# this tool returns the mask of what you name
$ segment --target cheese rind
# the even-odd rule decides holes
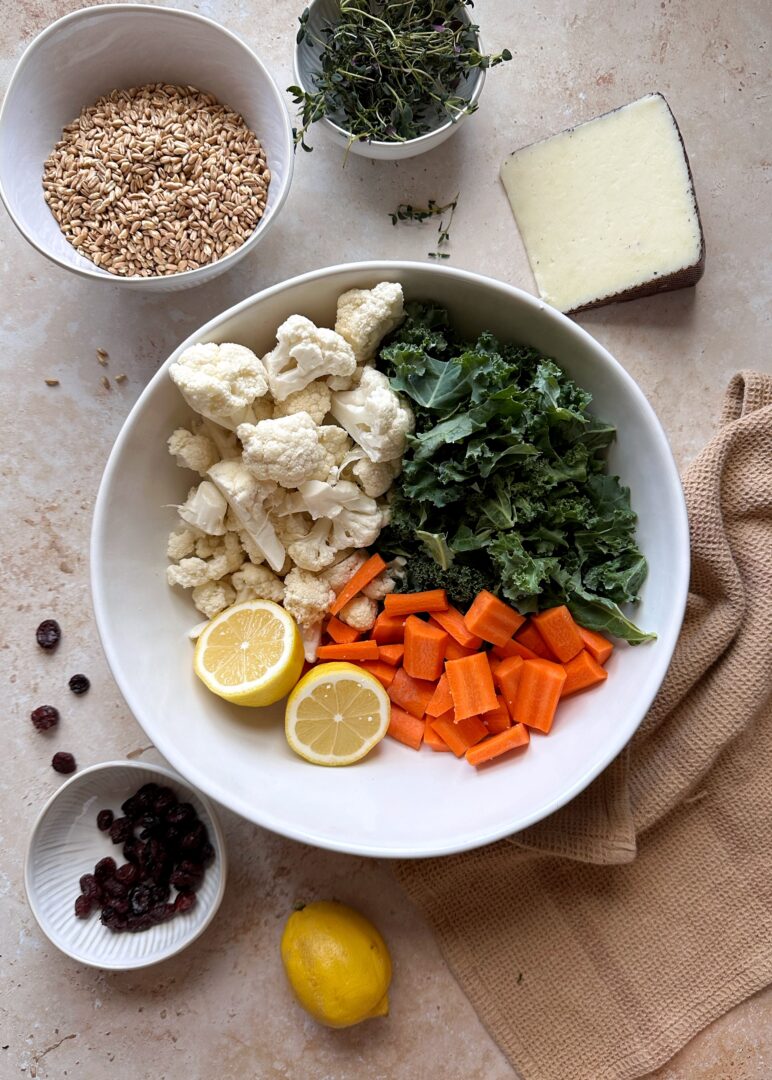
[[[663,95],[653,94],[511,154],[502,164],[501,175],[542,299],[564,312],[574,312],[606,303],[695,284],[704,271],[704,240],[687,155],[675,120]]]

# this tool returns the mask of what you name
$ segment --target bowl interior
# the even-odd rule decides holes
[[[10,85],[0,118],[0,189],[19,228],[43,253],[72,268],[115,281],[120,280],[76,252],[62,234],[43,197],[42,174],[44,162],[61,135],[63,127],[77,117],[82,108],[113,89],[158,82],[193,86],[213,93],[219,101],[240,112],[263,144],[272,176],[265,214],[246,246],[256,239],[282,203],[292,168],[291,132],[284,103],[268,72],[240,40],[214,23],[186,12],[143,6],[120,6],[88,9],[53,25],[36,39],[22,58]],[[187,272],[194,277],[210,268]]]
[[[141,967],[172,956],[200,935],[214,916],[223,894],[226,872],[223,836],[210,807],[171,771],[161,767],[128,761],[95,766],[78,773],[58,790],[34,828],[28,851],[25,878],[30,905],[42,929],[58,948],[83,963],[103,968],[122,969]],[[103,926],[96,911],[86,921],[75,917],[73,908],[81,875],[92,872],[97,860],[109,855],[121,862],[120,848],[112,843],[108,834],[97,830],[96,812],[107,807],[120,817],[120,805],[142,785],[151,781],[170,786],[181,800],[192,803],[209,832],[217,856],[208,868],[194,910],[140,933],[116,933]]]
[[[189,413],[163,367],[146,389],[115,444],[98,497],[92,541],[92,584],[97,621],[109,662],[130,708],[161,751],[191,782],[242,815],[279,832],[323,846],[376,855],[430,855],[472,847],[513,832],[546,815],[582,789],[617,754],[635,731],[664,675],[680,625],[688,580],[688,533],[681,487],[666,439],[650,406],[631,378],[586,332],[542,303],[509,286],[446,267],[370,262],[306,275],[246,300],[187,340],[239,341],[261,353],[271,347],[277,325],[299,311],[322,325],[333,325],[338,294],[351,287],[371,287],[381,280],[400,280],[407,298],[430,298],[448,307],[456,323],[469,335],[487,328],[505,339],[529,344],[556,358],[593,395],[596,414],[617,424],[620,434],[611,451],[610,466],[631,487],[633,504],[640,516],[639,542],[651,565],[635,621],[659,634],[657,642],[636,648],[618,647],[609,663],[610,679],[600,688],[565,702],[549,738],[534,736],[527,754],[478,771],[443,754],[412,751],[388,739],[358,766],[341,769],[314,768],[293,754],[283,736],[283,705],[257,711],[230,706],[209,694],[192,673],[192,646],[185,634],[200,618],[188,598],[165,585],[165,542],[176,516],[170,505],[181,501],[197,477],[178,469],[164,449],[166,437]]]

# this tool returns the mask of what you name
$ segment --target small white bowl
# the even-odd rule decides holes
[[[199,937],[214,917],[225,891],[227,860],[223,833],[209,801],[186,784],[177,774],[162,766],[126,760],[98,764],[76,773],[53,794],[41,811],[30,836],[23,874],[29,905],[41,929],[57,948],[78,962],[101,969],[126,970],[145,967],[174,956]],[[107,807],[120,817],[120,804],[148,781],[170,786],[182,801],[190,802],[207,828],[216,855],[197,894],[196,907],[146,931],[117,933],[103,926],[96,911],[84,921],[73,914],[81,875],[92,872],[97,861],[121,851],[95,824],[98,811]]]
[[[458,130],[469,114],[465,112],[455,120],[447,120],[422,136],[401,142],[352,140],[348,131],[327,117],[323,117],[318,123],[325,127],[334,141],[354,154],[377,160],[402,160],[422,154],[439,146]],[[295,44],[294,59],[294,69],[297,82],[306,92],[315,92],[313,76],[319,68],[319,50],[309,44],[308,39]],[[334,23],[339,16],[340,7],[339,0],[312,0],[309,6],[308,31],[317,36],[324,24]],[[459,88],[459,93],[473,105],[479,101],[485,80],[485,69],[477,68],[469,74]],[[468,11],[464,8],[459,17],[469,21]],[[478,33],[477,40],[479,52],[485,51]]]
[[[190,12],[141,4],[114,4],[80,10],[59,19],[42,32],[24,52],[12,76],[0,114],[0,195],[14,224],[31,245],[54,262],[85,277],[148,292],[171,291],[203,283],[233,266],[259,243],[273,223],[288,194],[293,168],[292,129],[285,100],[261,60],[242,40],[216,22]],[[194,86],[214,94],[220,102],[240,112],[263,146],[272,175],[265,212],[255,231],[240,248],[212,264],[173,275],[147,278],[118,276],[100,268],[76,251],[63,235],[44,198],[42,184],[43,164],[67,125],[87,106],[112,90],[158,82]]]

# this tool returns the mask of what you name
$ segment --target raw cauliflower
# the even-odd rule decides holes
[[[353,449],[354,444],[344,429],[336,424],[319,426],[319,439],[323,446],[332,456],[334,460],[334,467],[340,468]]]
[[[214,484],[208,480],[204,480],[195,488],[191,489],[185,503],[177,507],[179,515],[183,522],[203,533],[211,535],[222,535],[226,532],[225,519],[228,506],[227,501]]]
[[[235,430],[239,424],[255,420],[253,402],[268,393],[268,383],[262,362],[251,350],[241,345],[230,343],[200,343],[187,348],[169,370],[170,377],[192,409],[225,428]]]
[[[371,461],[361,446],[349,451],[340,463],[339,468],[339,475],[344,479],[356,481],[360,484],[366,495],[375,498],[385,494],[402,471],[402,458],[396,458],[390,461],[376,462]]]
[[[331,543],[331,521],[323,519],[316,520],[308,533],[289,544],[286,551],[295,565],[310,571],[321,571],[332,564],[337,554],[337,547]]]
[[[378,610],[378,606],[376,602],[364,595],[358,595],[345,604],[339,613],[340,620],[358,631],[364,632],[372,628],[376,620]]]
[[[360,551],[354,551],[346,554],[344,558],[339,557],[337,561],[328,569],[324,573],[324,578],[333,589],[336,594],[340,592],[357,570],[363,565],[367,558],[366,552]]]
[[[244,553],[237,535],[233,533],[227,533],[215,544],[208,543],[205,550],[212,552],[208,557],[196,556],[183,558],[178,563],[167,566],[167,580],[170,585],[179,585],[185,588],[194,588],[209,581],[216,581],[238,569],[242,564]],[[206,537],[207,542],[213,538]]]
[[[277,402],[282,402],[291,394],[304,389],[312,381],[330,376],[347,376],[352,374],[357,364],[353,350],[346,340],[332,330],[318,327],[309,319],[301,315],[291,315],[278,329],[276,347],[262,358],[272,395]]]
[[[399,283],[383,282],[369,290],[353,289],[341,295],[338,300],[335,329],[352,347],[358,363],[371,359],[383,338],[400,324],[405,316],[402,287]]]
[[[413,430],[414,418],[408,405],[402,401],[392,389],[386,375],[371,366],[363,370],[359,385],[353,390],[334,393],[331,408],[333,416],[364,451],[372,462],[387,462],[403,456],[407,434]]]
[[[362,591],[365,596],[375,601],[381,600],[388,594],[394,591],[395,587],[395,580],[389,575],[388,571],[385,571],[366,585]]]
[[[330,408],[331,402],[331,392],[326,383],[320,380],[315,380],[302,389],[291,393],[285,400],[274,403],[272,417],[277,418],[300,412],[308,412],[316,425],[321,425]]]
[[[169,438],[167,444],[170,453],[175,459],[178,466],[198,472],[201,476],[205,476],[209,468],[220,459],[220,455],[214,442],[205,434],[196,434],[184,428],[177,428]]]
[[[197,535],[191,528],[183,528],[169,533],[167,544],[167,557],[176,563],[187,556],[194,554],[196,545]]]
[[[304,481],[316,478],[323,479],[329,474],[335,463],[333,456],[321,443],[319,435],[320,429],[307,412],[300,412],[280,418],[261,421],[257,425],[246,424],[240,425],[237,432],[243,446],[243,462],[259,480],[269,479],[286,488],[296,488]]]
[[[296,620],[301,627],[314,627],[320,624],[335,599],[335,593],[323,576],[295,567],[289,572],[284,580],[285,590],[284,607]]]
[[[251,600],[260,599],[266,599],[278,603],[282,603],[285,591],[284,582],[266,566],[257,566],[249,562],[244,562],[238,570],[232,574],[231,582],[236,592],[236,602],[240,603]]]
[[[219,581],[208,581],[192,589],[191,596],[195,607],[210,620],[235,602],[236,592],[226,580]]]
[[[275,487],[273,483],[260,483],[240,460],[221,461],[210,469],[209,475],[223,496],[240,526],[240,531],[246,532],[251,539],[250,549],[255,550],[266,560],[274,571],[280,570],[284,562],[286,551],[265,508],[265,500]]]

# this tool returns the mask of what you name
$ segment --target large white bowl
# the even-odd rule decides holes
[[[430,856],[472,848],[515,832],[549,814],[579,793],[622,749],[638,727],[664,677],[681,624],[689,577],[688,525],[680,482],[667,440],[653,410],[631,377],[591,336],[565,316],[514,287],[465,271],[405,262],[367,262],[319,270],[279,284],[243,301],[193,333],[152,379],[127,420],[109,458],[96,503],[91,549],[93,603],[108,662],[132,712],[162,753],[191,783],[244,817],[277,832],[322,847],[375,856]],[[388,738],[359,765],[342,769],[316,768],[297,757],[285,743],[282,705],[255,711],[229,706],[206,691],[192,672],[192,646],[185,633],[200,619],[188,598],[165,583],[165,542],[176,516],[170,505],[181,501],[195,478],[176,467],[163,445],[170,432],[190,415],[167,373],[168,364],[187,346],[196,341],[236,341],[263,353],[273,344],[276,327],[292,313],[302,313],[322,325],[333,325],[338,294],[353,287],[371,287],[381,280],[401,281],[407,298],[430,298],[447,307],[461,331],[472,336],[485,328],[504,339],[529,344],[554,357],[593,397],[596,414],[616,424],[620,433],[610,455],[610,466],[631,487],[633,504],[640,516],[638,539],[651,567],[635,619],[659,636],[653,644],[615,649],[604,686],[564,702],[549,738],[534,736],[526,754],[478,771],[448,755],[412,751]]]
[[[0,196],[19,231],[41,253],[59,265],[91,279],[150,292],[170,291],[201,284],[233,266],[259,243],[273,223],[288,194],[293,168],[292,130],[284,98],[260,59],[242,40],[216,22],[190,12],[142,4],[113,4],[79,10],[54,22],[29,45],[14,71],[0,114]],[[194,86],[214,94],[220,102],[240,112],[263,145],[272,176],[264,215],[254,232],[240,248],[212,264],[173,275],[147,278],[118,276],[98,267],[67,242],[43,197],[42,178],[44,162],[67,125],[86,107],[111,90],[157,82]]]

